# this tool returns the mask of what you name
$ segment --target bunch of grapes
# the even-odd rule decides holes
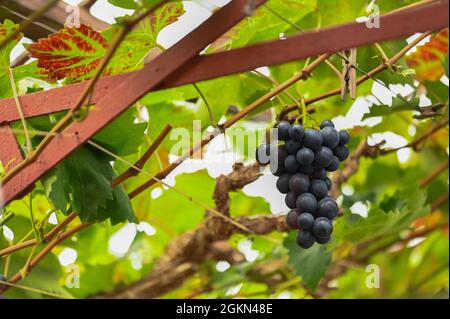
[[[285,200],[286,204],[291,210],[286,217],[286,223],[290,228],[299,229],[297,240],[299,246],[306,249],[312,247],[314,243],[325,244],[330,240],[333,229],[332,221],[338,214],[339,208],[337,204],[328,194],[332,186],[332,182],[326,174],[337,170],[341,161],[345,160],[349,155],[349,150],[346,146],[350,139],[348,131],[337,131],[331,121],[327,120],[320,124],[320,130],[311,128],[306,129],[300,124],[291,124],[286,121],[280,122],[277,127],[278,139],[280,143],[276,145],[264,144],[259,146],[256,153],[256,159],[262,165],[270,164],[270,169],[273,175],[278,176],[276,187],[281,193],[286,194]]]

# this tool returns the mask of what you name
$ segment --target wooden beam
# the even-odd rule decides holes
[[[283,63],[325,53],[347,49],[406,36],[419,32],[442,29],[448,26],[448,0],[441,0],[388,14],[380,18],[380,28],[369,29],[362,23],[351,23],[315,31],[294,35],[284,40],[276,40],[241,48],[208,55],[199,55],[160,83],[155,89],[161,89],[173,87],[254,69],[263,66]],[[22,106],[26,117],[32,117],[66,110],[72,107],[75,100],[86,84],[82,82],[55,89],[26,95],[21,97]],[[152,68],[152,62],[141,70],[114,76],[103,77],[97,84],[91,100],[94,105],[105,95],[110,94],[111,88],[138,74],[147,74]],[[20,119],[13,99],[0,100],[0,121],[15,121]]]

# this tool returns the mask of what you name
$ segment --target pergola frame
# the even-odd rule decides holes
[[[103,77],[97,82],[90,101],[93,106],[84,120],[73,122],[47,144],[45,148],[36,158],[6,181],[2,187],[6,204],[27,194],[37,180],[85,143],[93,136],[120,115],[148,92],[187,84],[254,69],[263,66],[274,65],[327,53],[363,46],[372,43],[395,39],[419,32],[440,30],[448,26],[449,0],[434,1],[386,15],[380,16],[380,28],[369,28],[363,23],[352,23],[291,36],[282,40],[276,40],[232,50],[208,55],[200,55],[201,51],[245,17],[244,10],[246,0],[233,0],[214,14],[180,41],[146,65],[142,70],[114,76]],[[25,118],[33,117],[71,109],[87,83],[83,82],[45,91],[21,96],[20,100]],[[8,170],[19,164],[23,157],[15,136],[9,124],[20,119],[14,99],[5,99],[0,101],[0,126],[1,130],[0,159],[3,163],[11,163]],[[257,0],[256,5],[262,5],[266,0]]]

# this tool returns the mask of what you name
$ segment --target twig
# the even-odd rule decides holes
[[[72,221],[78,216],[76,213],[71,213],[50,231],[44,237],[46,241],[50,241],[51,240],[62,230]],[[25,241],[6,248],[2,250],[0,250],[0,257],[2,257],[10,254],[19,250],[27,248],[33,246],[37,244],[37,240],[36,239],[32,239],[32,240]]]
[[[413,148],[415,151],[419,145],[437,132],[449,124],[449,120],[448,119],[438,124],[425,134],[421,136],[413,141],[403,146],[397,148],[387,149],[380,150],[380,154],[387,154],[398,151],[399,150],[405,148]]]
[[[0,280],[0,289],[2,289],[2,285],[4,285],[12,287],[26,291],[37,293],[51,297],[64,299],[66,297],[50,292],[51,291],[46,291],[39,289],[31,287],[20,285],[15,284],[8,282]]]
[[[30,271],[48,254],[52,251],[53,248],[66,239],[76,233],[82,230],[91,225],[91,222],[86,224],[80,224],[65,232],[60,234],[54,239],[46,246],[29,262],[28,269]],[[8,284],[12,284],[16,283],[23,278],[20,271],[8,280]],[[8,285],[5,287],[0,288],[0,294],[8,290],[12,285]]]
[[[431,208],[432,211],[437,209],[441,206],[447,202],[448,202],[449,197],[449,193],[447,191],[447,193],[442,195],[432,203]]]
[[[278,86],[281,84],[273,78],[273,77],[265,75],[265,74],[257,70],[254,70],[253,72],[265,78],[276,86]],[[285,90],[282,92],[290,99],[299,106],[299,102],[298,101],[289,91]]]
[[[167,124],[160,133],[147,150],[139,160],[135,162],[134,166],[143,169],[146,163],[157,149],[159,146],[167,136],[172,128],[172,125]],[[127,170],[112,181],[112,186],[114,187],[122,183],[129,178],[136,175],[140,172],[131,166]]]
[[[421,187],[424,187],[428,185],[430,183],[443,172],[447,169],[448,171],[449,161],[448,159],[439,166],[430,174],[422,179],[419,183],[420,188]]]

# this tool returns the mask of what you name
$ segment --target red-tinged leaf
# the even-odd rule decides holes
[[[13,49],[17,44],[24,34],[18,33],[5,45],[3,47],[0,51],[0,76],[8,71],[10,63],[10,54]],[[6,39],[12,34],[17,31],[18,27],[15,23],[9,20],[6,20],[2,23],[0,23],[0,43]]]
[[[44,69],[48,79],[53,81],[63,79],[72,82],[88,79],[94,75],[111,42],[117,33],[118,29],[114,27],[100,33],[88,26],[82,25],[78,28],[66,28],[44,39],[40,39],[38,43],[26,46],[32,57],[38,58],[38,66]],[[182,2],[168,3],[156,11],[143,22],[140,27],[129,34],[119,47],[105,69],[102,75],[112,75],[131,71],[141,68],[145,57],[157,44],[156,40],[159,33],[163,28],[177,21],[184,12]]]
[[[49,80],[57,80],[66,78],[70,81],[88,78],[93,75],[108,47],[108,43],[101,34],[90,27],[82,24],[79,28],[66,28],[44,39],[40,39],[37,43],[26,46],[31,56],[38,59],[38,67],[46,69]]]
[[[406,57],[406,61],[408,66],[416,70],[417,79],[421,80],[434,81],[439,80],[445,71],[442,64],[443,61],[448,52],[449,38],[449,30],[445,29],[438,33],[430,39],[430,41],[423,45],[417,48],[415,52]]]
[[[171,2],[166,4],[160,8],[150,15],[148,19],[150,23],[150,27],[155,36],[156,37],[163,28],[178,21],[178,18],[184,14],[184,8],[182,2]]]

